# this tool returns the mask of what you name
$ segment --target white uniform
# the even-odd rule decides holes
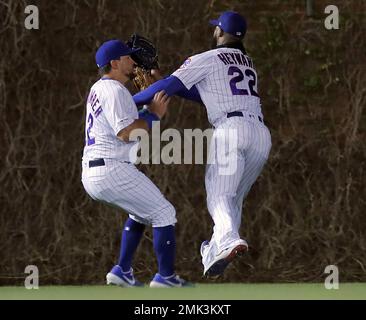
[[[173,75],[180,79],[187,89],[195,85],[207,110],[209,120],[215,129],[214,135],[211,143],[209,159],[217,158],[218,146],[223,144],[230,161],[236,164],[236,171],[230,174],[220,174],[220,162],[208,164],[205,179],[208,209],[215,225],[214,230],[207,252],[203,258],[203,264],[207,265],[220,251],[240,243],[239,226],[240,228],[243,201],[262,170],[268,158],[271,147],[271,137],[268,128],[264,125],[259,96],[257,92],[257,76],[252,60],[239,49],[231,48],[218,48],[190,57]],[[228,140],[221,134],[215,135],[219,130],[223,133],[235,130],[237,142],[234,148],[228,146]],[[241,112],[241,118],[237,115]]]
[[[156,227],[168,226],[176,223],[175,209],[165,198],[153,182],[135,167],[129,160],[136,149],[136,142],[125,143],[117,137],[118,133],[138,119],[138,111],[130,93],[120,82],[106,78],[98,81],[92,86],[88,98],[86,110],[86,125],[85,134],[86,138],[82,163],[82,182],[87,193],[94,199],[123,209],[129,213],[131,218],[138,222]]]

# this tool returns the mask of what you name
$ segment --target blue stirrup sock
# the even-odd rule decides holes
[[[124,226],[122,233],[121,247],[120,252],[120,256],[118,264],[122,269],[123,272],[127,272],[130,271],[134,254],[142,237],[145,227],[146,226],[142,224],[137,222],[130,218],[129,217]]]
[[[172,225],[170,226],[153,228],[153,243],[155,252],[157,257],[159,270],[159,274],[163,277],[168,277],[174,275],[174,268],[176,249],[175,231],[175,227]]]

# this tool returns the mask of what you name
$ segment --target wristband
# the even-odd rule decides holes
[[[139,111],[139,119],[141,119],[145,120],[148,124],[149,129],[151,130],[152,128],[152,122],[155,121],[160,121],[160,118],[154,113],[150,112],[146,109],[142,109],[144,110]]]

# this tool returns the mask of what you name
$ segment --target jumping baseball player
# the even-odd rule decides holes
[[[165,198],[152,181],[136,168],[130,159],[137,142],[129,141],[130,133],[135,129],[151,129],[153,121],[158,121],[164,116],[170,99],[162,92],[157,93],[151,102],[149,108],[139,113],[131,95],[124,85],[128,81],[134,77],[135,61],[130,57],[135,51],[119,40],[111,40],[103,44],[96,53],[96,62],[102,77],[91,88],[87,101],[86,112],[85,145],[82,162],[82,183],[87,193],[95,200],[118,207],[129,213],[129,217],[125,224],[123,231],[119,261],[106,276],[107,283],[127,287],[143,285],[133,277],[132,259],[144,232],[145,225],[153,225],[153,243],[158,263],[159,271],[150,283],[150,287],[181,287],[190,284],[175,274],[174,267],[176,246],[175,233],[176,214],[173,206]]]
[[[207,206],[214,223],[213,234],[210,241],[204,241],[201,246],[202,261],[204,268],[204,275],[216,277],[222,274],[229,263],[238,255],[248,250],[248,243],[239,236],[243,201],[262,170],[268,158],[271,147],[271,138],[269,130],[264,123],[258,91],[258,77],[251,58],[247,54],[242,43],[247,29],[246,20],[236,12],[225,12],[216,20],[209,21],[216,27],[213,36],[213,49],[193,56],[187,59],[182,66],[170,76],[153,84],[147,89],[134,96],[134,100],[137,105],[149,103],[157,91],[163,90],[170,96],[176,94],[204,104],[207,108],[208,118],[210,122],[215,129],[208,159],[219,159],[224,154],[235,169],[231,172],[224,169],[220,161],[208,163],[206,172],[205,181],[207,196]],[[235,131],[234,144],[227,138]]]

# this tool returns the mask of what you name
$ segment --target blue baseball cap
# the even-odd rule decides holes
[[[98,49],[95,57],[97,66],[100,68],[111,62],[109,61],[115,60],[119,60],[121,56],[125,56],[130,55],[135,52],[140,51],[140,49],[132,49],[126,45],[126,44],[119,40],[109,40],[111,41],[104,42]]]
[[[244,37],[245,34],[247,29],[247,24],[245,18],[239,14],[235,12],[231,11],[227,11],[222,13],[218,19],[214,20],[210,20],[210,24],[214,25],[215,26],[219,26],[224,32],[228,33],[237,37]]]

